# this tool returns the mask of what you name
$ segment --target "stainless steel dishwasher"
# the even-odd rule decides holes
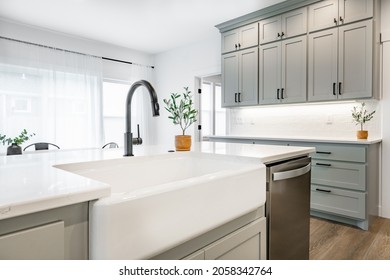
[[[309,246],[310,208],[310,191],[311,169],[311,157],[303,157],[296,159],[267,165],[267,190],[266,205],[267,227],[267,237],[268,241],[267,252],[268,259],[273,260],[283,260],[298,259],[302,260],[309,259]]]

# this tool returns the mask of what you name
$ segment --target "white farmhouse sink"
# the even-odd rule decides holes
[[[255,159],[232,156],[186,152],[151,156],[131,157],[109,160],[59,165],[54,166],[111,185],[111,196],[90,203],[90,259],[146,259],[163,252],[259,207],[265,203],[265,166]]]

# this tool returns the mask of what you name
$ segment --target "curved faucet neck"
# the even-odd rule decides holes
[[[134,83],[129,90],[126,100],[126,116],[125,123],[126,121],[125,141],[124,145],[125,149],[125,153],[124,156],[133,156],[132,151],[132,144],[131,121],[131,106],[132,98],[137,88],[141,86],[145,86],[150,95],[152,106],[152,110],[153,116],[159,116],[159,106],[157,98],[157,94],[152,86],[147,80],[141,80]]]

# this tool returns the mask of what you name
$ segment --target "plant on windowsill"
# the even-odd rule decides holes
[[[353,108],[352,113],[353,121],[356,125],[360,125],[360,130],[357,131],[357,139],[367,139],[368,137],[368,131],[363,129],[364,124],[372,119],[375,112],[375,110],[369,113],[368,113],[364,102],[362,102],[359,107],[355,106]]]
[[[171,93],[171,94],[169,99],[162,99],[165,104],[165,109],[171,114],[167,117],[172,120],[173,124],[179,125],[182,131],[182,135],[175,135],[175,146],[177,151],[189,151],[191,147],[191,135],[185,135],[186,129],[190,127],[193,123],[197,121],[198,111],[193,108],[194,104],[192,98],[191,93],[188,88],[189,87],[184,87],[185,92],[181,94],[179,93]]]
[[[22,150],[20,146],[22,144],[26,141],[28,141],[31,137],[35,135],[35,133],[29,134],[26,129],[23,129],[19,136],[12,138],[8,137],[5,135],[0,134],[0,140],[4,146],[6,144],[10,145],[7,149],[7,155],[13,155],[22,154]]]

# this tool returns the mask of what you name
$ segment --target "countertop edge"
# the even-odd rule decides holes
[[[321,138],[306,138],[302,137],[298,138],[286,138],[280,137],[246,136],[232,135],[224,136],[214,135],[212,136],[207,136],[208,139],[226,139],[249,140],[253,140],[276,141],[283,141],[302,142],[306,142],[327,143],[350,144],[367,145],[374,144],[382,142],[382,138],[374,138],[366,140],[348,139],[338,138],[340,139],[334,138],[327,138],[329,139]]]

